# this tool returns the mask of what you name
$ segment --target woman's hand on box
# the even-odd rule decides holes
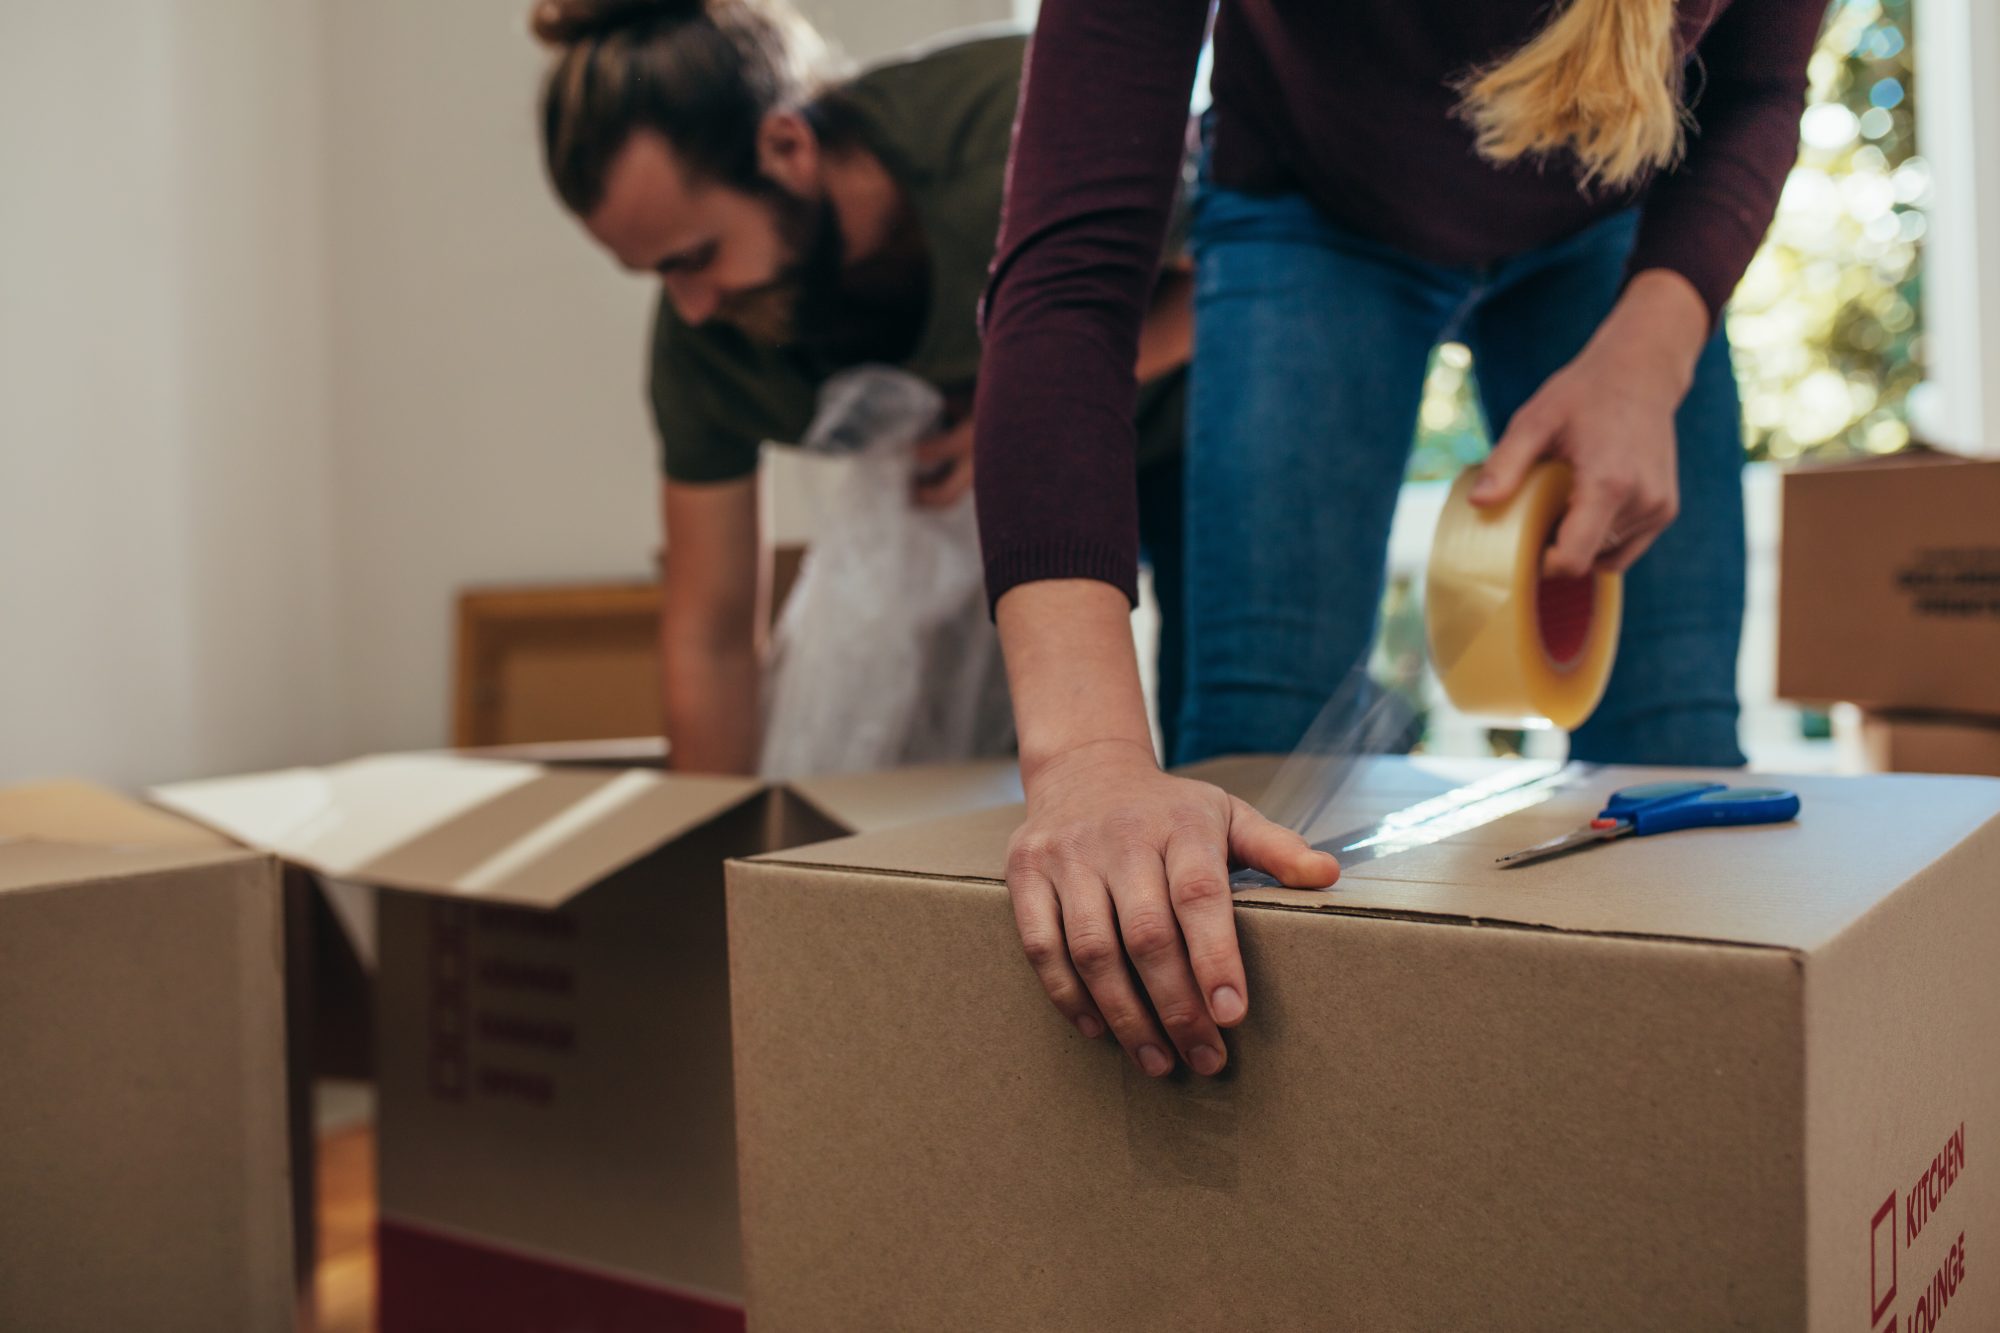
[[[1336,860],[1212,785],[1161,773],[1149,748],[1122,739],[1084,744],[1041,762],[1027,778],[1030,813],[1011,843],[1006,877],[1024,950],[1053,1003],[1087,1039],[1111,1032],[1143,1072],[1162,1077],[1176,1066],[1172,1051],[1199,1073],[1213,1076],[1228,1060],[1220,1029],[1243,1021],[1249,994],[1235,929],[1228,871],[1232,860],[1299,887],[1330,886],[1339,875]]]

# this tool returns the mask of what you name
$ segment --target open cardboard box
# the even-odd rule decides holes
[[[1224,1078],[1147,1080],[1112,1043],[1085,1041],[1051,1008],[1020,953],[1002,873],[1015,807],[731,863],[729,898],[748,1303],[758,1330],[1271,1329],[2000,1329],[2000,1284],[1981,1279],[1980,1250],[2000,1243],[2000,1174],[1964,1149],[2000,1131],[2000,781],[1910,776],[1788,779],[1804,800],[1796,823],[1630,838],[1524,868],[1496,869],[1493,858],[1583,823],[1616,786],[1686,773],[1608,768],[1584,773],[1541,802],[1433,843],[1353,866],[1334,891],[1244,890],[1235,899],[1252,1003]],[[1339,804],[1357,827],[1491,770],[1417,760],[1372,761]],[[1267,763],[1222,762],[1202,773],[1253,800],[1271,775]]]
[[[742,1325],[723,875],[724,859],[1019,798],[1018,778],[1011,762],[921,769],[786,783],[438,754],[380,756],[322,768],[174,785],[154,792],[161,804],[325,879],[378,890],[377,1047],[381,1325],[384,1332],[565,1328],[732,1329]]]
[[[60,1333],[107,1330],[277,1330],[293,1326],[294,1260],[288,1184],[283,970],[278,869],[273,861],[105,790],[66,781],[0,791],[0,1329]]]

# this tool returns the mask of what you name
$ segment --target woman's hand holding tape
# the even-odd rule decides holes
[[[1512,497],[1535,462],[1548,457],[1570,462],[1574,476],[1570,507],[1545,557],[1543,570],[1552,577],[1579,577],[1591,571],[1621,572],[1631,566],[1678,514],[1674,419],[1709,331],[1706,309],[1685,278],[1662,269],[1638,274],[1588,345],[1513,414],[1471,493],[1471,502],[1484,508]]]

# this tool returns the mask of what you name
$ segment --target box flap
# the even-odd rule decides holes
[[[248,844],[325,875],[372,885],[545,907],[557,906],[603,878],[754,796],[761,785],[750,779],[697,777],[636,769],[563,768],[435,754],[375,756],[334,766],[177,784],[153,790],[155,800]]]
[[[792,792],[837,824],[854,831],[867,832],[931,820],[967,811],[1021,802],[1023,795],[1017,762],[1011,759],[948,764],[921,765],[880,772],[794,779],[786,784]]]
[[[452,752],[470,758],[516,760],[555,765],[568,765],[664,768],[669,749],[663,736],[655,736],[573,741],[533,742],[462,748]]]
[[[233,843],[213,831],[95,784],[74,780],[58,780],[0,789],[0,838],[24,838],[97,845],[212,848],[231,847]]]
[[[122,878],[131,875],[244,856],[232,842],[207,829],[93,784],[68,779],[0,789],[0,893]]]
[[[1952,848],[1973,840],[2000,857],[2000,780],[1907,775],[1849,778],[1816,776],[1747,778],[1741,772],[1610,768],[1573,770],[1543,801],[1426,845],[1354,865],[1332,891],[1247,889],[1237,895],[1243,907],[1388,914],[1607,934],[1702,940],[1805,950],[1818,948]],[[1799,792],[1804,809],[1796,823],[1770,827],[1700,830],[1623,840],[1533,865],[1501,869],[1494,858],[1588,822],[1611,790],[1634,783],[1690,776],[1787,786]],[[905,874],[993,881],[1003,878],[1007,843],[1023,812],[1019,805],[779,853],[768,859]],[[1426,800],[1453,766],[1384,759],[1364,764],[1325,825],[1362,828],[1408,794]],[[1207,767],[1200,772],[1254,793],[1278,760]]]
[[[254,854],[232,846],[153,846],[130,844],[94,844],[5,837],[0,837],[0,895],[110,881],[167,870],[255,858]]]
[[[2000,458],[1964,454],[1925,443],[1917,442],[1892,454],[1870,455],[1827,462],[1813,462],[1789,468],[1785,471],[1785,478],[1877,472],[1937,466],[1976,465],[2000,467]]]

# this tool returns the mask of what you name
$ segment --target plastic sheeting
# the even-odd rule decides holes
[[[845,456],[845,470],[817,519],[813,542],[773,635],[760,772],[769,779],[864,771],[911,763],[952,761],[1012,754],[1014,731],[998,637],[989,618],[971,494],[942,510],[920,508],[911,501],[915,446],[943,426],[945,403],[930,384],[893,368],[866,365],[834,376],[822,388],[814,421],[801,445],[811,453]]]

